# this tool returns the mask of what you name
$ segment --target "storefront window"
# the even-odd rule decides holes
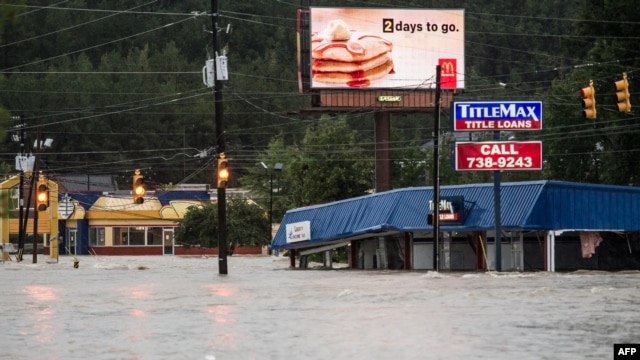
[[[146,228],[144,227],[130,227],[129,230],[129,245],[133,245],[138,246],[145,245],[145,232]]]
[[[116,246],[128,245],[128,227],[114,227],[113,230],[113,245]]]
[[[90,228],[89,233],[89,242],[90,246],[105,246],[105,228],[101,227],[102,228]]]
[[[159,246],[163,245],[163,227],[113,227],[113,246],[125,246],[129,245],[134,246]]]
[[[162,239],[163,228],[161,227],[148,227],[147,230],[147,245],[161,245],[163,244]]]

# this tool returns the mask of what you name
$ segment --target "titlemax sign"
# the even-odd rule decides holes
[[[540,130],[542,127],[542,101],[513,101],[511,102],[454,102],[453,107],[454,108],[453,125],[454,131],[484,131],[507,130]]]

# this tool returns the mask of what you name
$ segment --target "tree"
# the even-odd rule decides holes
[[[151,186],[186,182],[211,183],[208,160],[193,155],[216,144],[211,91],[202,84],[199,71],[211,55],[211,17],[201,12],[209,9],[196,0],[162,1],[138,5],[126,0],[98,1],[74,0],[59,8],[51,6],[32,11],[17,0],[0,5],[1,68],[5,77],[0,94],[0,105],[25,120],[33,133],[37,125],[55,138],[56,151],[43,155],[44,168],[51,174],[77,173],[117,175],[122,188],[127,188],[131,169],[143,168]],[[457,100],[537,100],[545,97],[545,129],[537,134],[515,134],[521,140],[543,139],[546,178],[631,184],[640,184],[640,167],[634,166],[640,135],[634,128],[633,114],[621,114],[602,107],[610,99],[598,96],[598,121],[586,124],[579,118],[578,91],[590,77],[599,85],[598,94],[612,94],[609,84],[624,71],[629,71],[633,106],[638,95],[633,72],[640,62],[635,54],[636,25],[640,16],[634,0],[565,2],[523,0],[470,1],[442,0],[436,8],[465,8],[465,90],[455,94]],[[275,176],[274,216],[287,208],[357,196],[373,187],[373,118],[368,114],[348,113],[343,119],[309,119],[294,114],[311,103],[310,95],[297,92],[295,13],[299,6],[290,2],[259,2],[226,1],[221,22],[221,30],[231,25],[232,32],[220,31],[219,36],[228,58],[230,77],[224,87],[226,153],[232,160],[234,186],[244,173],[255,179],[246,182],[260,191],[263,208],[269,200],[269,180],[254,164],[262,160],[271,167],[276,161],[286,164],[282,173]],[[392,121],[392,183],[393,187],[423,185],[425,169],[431,172],[432,161],[415,147],[432,140],[426,114],[408,114]],[[441,184],[486,180],[490,173],[451,173],[446,157],[450,155],[443,137],[441,156]],[[503,180],[541,177],[541,172],[506,172]],[[12,164],[13,150],[7,143],[0,143],[0,161]],[[424,0],[407,0],[404,8],[425,8]],[[338,0],[318,0],[313,6],[342,6]],[[281,153],[266,147],[274,138],[282,142]],[[575,128],[581,136],[565,142]],[[0,132],[11,127],[0,123]],[[194,11],[200,14],[184,17]]]
[[[4,26],[5,22],[13,22],[17,15],[19,7],[6,6],[8,5],[4,4],[0,5],[0,6],[0,36],[4,35],[3,34]],[[10,118],[10,115],[8,111],[2,107],[0,107],[0,141],[4,139],[5,135],[5,129],[7,128],[7,124]],[[4,82],[4,75],[0,73],[0,83]],[[23,2],[20,1],[13,5],[18,5]],[[1,171],[0,174],[4,174]]]
[[[217,234],[217,204],[209,203],[201,206],[193,206],[188,208],[186,213],[183,218],[179,221],[179,225],[176,229],[174,235],[176,244],[182,245],[188,248],[192,246],[211,247],[218,246],[214,241]]]
[[[277,175],[276,202],[279,216],[285,209],[315,204],[320,204],[365,195],[373,186],[373,150],[358,144],[358,133],[350,128],[344,117],[333,118],[329,116],[322,116],[315,125],[308,128],[300,145],[294,144],[286,146],[282,137],[273,140],[266,151],[258,158],[271,168],[277,161],[284,164],[282,173]],[[247,169],[247,174],[243,179],[243,184],[255,191],[262,206],[268,207],[271,193],[268,174],[255,165]]]
[[[281,218],[286,210],[291,206],[292,202],[291,195],[294,190],[290,185],[289,178],[296,176],[295,169],[291,167],[296,158],[296,154],[300,152],[296,146],[285,147],[283,136],[275,136],[269,143],[267,150],[261,154],[257,162],[249,165],[246,170],[246,174],[241,178],[242,185],[250,189],[252,193],[251,198],[258,203],[265,209],[273,209],[272,219],[275,223]],[[276,163],[284,164],[282,170],[278,171],[274,169]],[[263,162],[267,166],[267,170],[263,168],[260,162]],[[273,188],[273,198],[271,193]]]
[[[241,246],[265,246],[271,243],[271,225],[269,222],[267,211],[253,202],[246,199],[231,197],[227,203],[227,238],[230,243]]]
[[[270,227],[265,211],[254,203],[241,198],[230,197],[227,201],[227,240],[237,246],[264,246],[269,244],[271,240]],[[176,243],[185,247],[198,246],[205,248],[214,248],[218,246],[217,236],[218,222],[217,203],[208,203],[200,206],[194,206],[190,207],[174,233]]]
[[[300,193],[298,206],[330,202],[365,195],[367,190],[373,188],[372,177],[373,171],[372,152],[357,143],[357,133],[349,128],[344,117],[333,118],[329,116],[322,116],[317,124],[307,129],[301,147],[301,151],[292,165],[292,169],[300,169],[300,176],[291,178],[291,183],[296,185]]]
[[[640,63],[635,53],[635,30],[632,24],[640,20],[640,15],[633,9],[637,6],[634,1],[626,0],[614,2],[589,0],[584,2],[580,20],[576,22],[574,41],[581,43],[583,49],[576,53],[584,58],[579,65],[589,64],[571,69],[568,73],[558,76],[545,97],[545,127],[541,134],[544,146],[545,162],[544,170],[545,178],[557,180],[628,185],[640,185],[640,170],[637,166],[637,154],[640,135],[633,113],[621,113],[617,111],[614,90],[614,81],[622,79],[622,73],[637,68]],[[581,114],[579,90],[588,85],[592,79],[596,93],[597,119],[584,119]],[[637,90],[630,79],[633,105]],[[616,19],[616,21],[601,21],[601,19]]]
[[[556,81],[553,87],[545,99],[544,127],[539,136],[543,143],[544,165],[543,172],[545,178],[555,180],[585,182],[599,182],[595,162],[598,140],[596,136],[598,122],[582,118],[580,103],[579,89],[587,85],[589,80],[586,74],[575,71],[561,81]],[[567,136],[571,136],[571,141],[567,141]],[[567,99],[574,99],[572,103]],[[603,114],[597,114],[602,118]]]

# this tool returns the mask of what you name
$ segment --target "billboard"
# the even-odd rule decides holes
[[[456,142],[455,145],[454,167],[456,171],[479,171],[484,170],[488,171],[505,170],[542,170],[542,141],[488,141],[486,142]]]
[[[463,102],[453,102],[452,118],[454,131],[495,131],[506,130],[510,131],[525,130],[542,130],[542,101],[463,101]]]
[[[441,66],[441,89],[464,88],[464,9],[398,9],[310,7],[310,49],[310,62],[306,64],[312,68],[302,73],[311,75],[311,89],[331,88],[336,89],[381,89],[435,89],[435,76],[437,64]]]

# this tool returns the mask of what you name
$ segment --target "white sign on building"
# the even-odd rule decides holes
[[[293,223],[289,224],[286,224],[286,239],[287,243],[290,243],[303,241],[310,240],[311,238],[310,221],[304,221],[302,222]]]

